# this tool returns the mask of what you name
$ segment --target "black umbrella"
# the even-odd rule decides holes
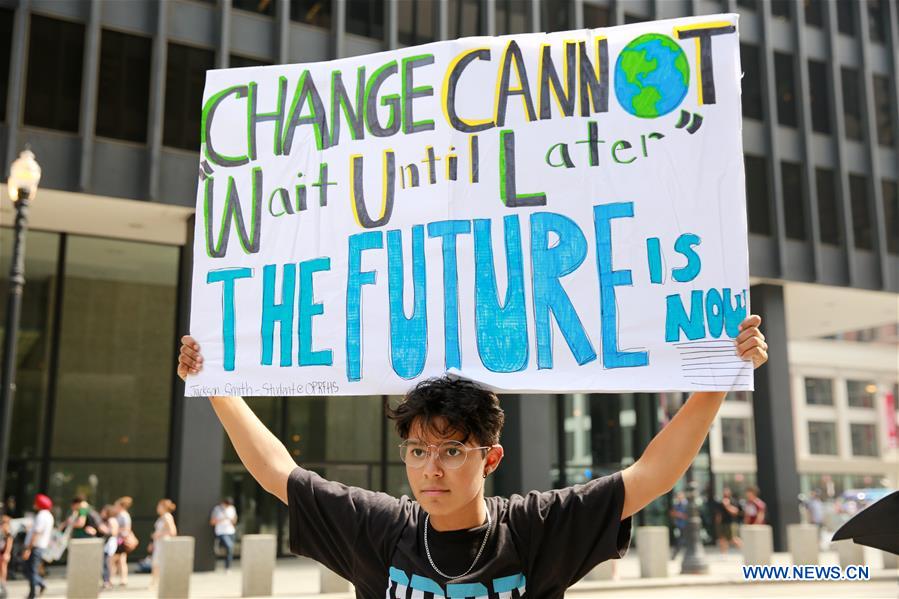
[[[837,530],[833,537],[833,541],[851,539],[857,544],[873,547],[899,556],[899,490],[886,496],[872,504],[858,513]]]

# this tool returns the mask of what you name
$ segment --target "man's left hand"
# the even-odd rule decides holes
[[[768,356],[767,352],[768,346],[762,333],[759,328],[762,320],[760,316],[756,315],[749,315],[740,325],[740,332],[735,341],[737,348],[737,352],[741,359],[752,361],[755,369],[763,364],[768,360]]]

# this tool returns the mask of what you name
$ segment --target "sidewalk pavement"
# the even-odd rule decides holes
[[[721,554],[716,551],[707,553],[710,569],[707,575],[680,575],[680,560],[669,561],[669,578],[639,579],[639,564],[636,550],[617,562],[617,581],[580,581],[565,595],[579,599],[657,597],[661,599],[710,597],[836,597],[899,598],[899,570],[884,570],[879,563],[871,563],[871,581],[843,582],[814,581],[810,582],[751,582],[743,580],[740,553]],[[319,594],[319,565],[307,558],[282,558],[277,561],[273,587],[275,597],[302,599],[317,597],[336,599],[354,599],[352,593]],[[191,597],[222,599],[241,596],[240,562],[236,561],[232,571],[226,573],[221,567],[215,572],[193,573],[191,580]],[[155,597],[157,592],[149,590],[149,574],[130,574],[128,587],[102,591],[100,597],[110,599],[137,599]],[[65,567],[50,567],[44,598],[66,597]],[[16,599],[27,596],[27,583],[20,578],[8,584],[9,598]],[[838,565],[838,560],[835,552],[821,552],[820,565]],[[788,553],[776,553],[771,565],[787,565],[792,564]]]

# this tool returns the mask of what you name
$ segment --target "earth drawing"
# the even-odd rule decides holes
[[[629,113],[642,118],[655,118],[665,115],[678,107],[686,95],[689,87],[690,72],[686,55],[678,43],[666,35],[655,33],[649,33],[637,37],[624,48],[618,57],[615,70],[615,92],[619,103]]]

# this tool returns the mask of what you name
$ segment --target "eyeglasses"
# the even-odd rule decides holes
[[[430,458],[432,448],[436,450],[437,459],[441,465],[448,469],[458,469],[464,465],[469,452],[475,450],[489,450],[493,446],[469,447],[458,441],[451,440],[442,442],[438,445],[424,443],[417,441],[405,441],[399,445],[401,460],[407,465],[414,468],[420,468],[425,466]]]

